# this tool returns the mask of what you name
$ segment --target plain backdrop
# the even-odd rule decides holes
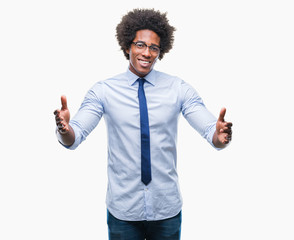
[[[115,30],[123,15],[134,8],[153,8],[167,13],[171,25],[176,27],[174,47],[154,68],[177,76],[189,83],[199,92],[209,110],[217,117],[222,106],[227,108],[226,120],[233,122],[233,141],[227,149],[217,152],[181,117],[178,136],[178,168],[180,185],[184,202],[183,209],[182,240],[208,240],[223,239],[227,240],[294,239],[294,198],[293,115],[294,9],[290,0],[249,0],[243,1],[223,0],[192,1],[128,0],[121,1],[33,0],[5,0],[0,2],[0,102],[1,106],[0,185],[0,240],[53,240],[107,239],[106,208],[105,201],[107,181],[106,169],[107,163],[107,139],[104,119],[75,152],[67,150],[56,141],[53,111],[60,106],[60,95],[66,95],[72,116],[76,113],[87,91],[95,82],[126,71],[128,64],[116,41]]]

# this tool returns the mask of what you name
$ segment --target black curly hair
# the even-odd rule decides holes
[[[173,34],[176,29],[170,25],[166,16],[166,13],[162,13],[153,9],[134,9],[123,16],[121,22],[117,25],[116,30],[116,36],[119,44],[124,53],[125,57],[129,60],[129,55],[126,51],[131,45],[136,36],[136,32],[140,30],[147,29],[155,32],[160,38],[160,46],[161,50],[160,52],[159,59],[163,58],[164,54],[170,51],[173,45],[174,40],[174,36]]]

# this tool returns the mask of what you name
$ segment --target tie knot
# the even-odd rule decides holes
[[[143,78],[139,78],[138,81],[139,81],[139,85],[143,86],[143,84],[144,84],[146,80]]]

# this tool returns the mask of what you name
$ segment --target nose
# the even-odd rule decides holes
[[[147,58],[151,57],[151,53],[150,52],[149,47],[145,47],[147,48],[142,52],[142,55],[145,57],[149,57]]]

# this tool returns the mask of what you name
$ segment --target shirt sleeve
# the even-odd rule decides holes
[[[103,101],[102,102],[103,96],[103,83],[99,82],[93,86],[88,92],[85,97],[82,103],[80,108],[76,114],[72,119],[69,124],[73,128],[75,135],[75,140],[74,144],[66,148],[73,150],[77,148],[86,138],[97,125],[102,117],[104,112]]]
[[[205,106],[202,99],[193,87],[186,83],[187,82],[182,81],[181,85],[182,107],[182,113],[185,118],[194,129],[214,147],[215,149],[220,150],[220,148],[216,148],[212,142],[214,133],[216,129],[216,123],[217,119]]]

